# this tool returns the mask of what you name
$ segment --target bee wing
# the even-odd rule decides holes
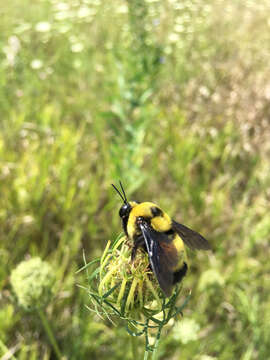
[[[211,250],[211,247],[209,243],[203,236],[196,232],[190,229],[184,225],[172,220],[172,229],[179,234],[182,239],[186,245],[190,248],[194,250],[194,249]]]
[[[150,225],[143,221],[140,226],[142,233],[145,242],[150,264],[162,290],[168,298],[171,294],[173,285],[173,269],[177,266],[178,256],[177,251],[173,244],[164,233],[155,231]]]

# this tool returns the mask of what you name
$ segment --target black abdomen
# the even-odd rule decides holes
[[[181,269],[173,273],[173,285],[181,281],[184,276],[186,275],[188,268],[187,263],[186,265],[185,261]]]

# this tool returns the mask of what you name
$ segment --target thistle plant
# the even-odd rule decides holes
[[[128,334],[132,336],[132,350],[134,357],[137,357],[137,347],[134,343],[134,337],[145,336],[145,348],[144,359],[148,359],[149,353],[153,353],[153,359],[157,359],[157,350],[163,327],[172,319],[181,314],[190,297],[190,293],[179,307],[176,303],[181,290],[180,286],[176,287],[171,297],[167,299],[161,290],[157,281],[149,265],[148,255],[141,249],[138,250],[135,260],[131,262],[132,243],[125,236],[116,238],[113,244],[109,241],[101,257],[92,261],[87,263],[84,256],[84,266],[78,272],[85,270],[87,274],[88,287],[82,287],[87,290],[91,300],[92,306],[89,310],[94,311],[99,315],[108,319],[114,324],[117,320],[121,320],[124,324]],[[151,346],[149,341],[150,337],[155,339]],[[95,267],[90,273],[90,267]]]
[[[58,359],[63,359],[55,337],[44,310],[51,300],[54,294],[55,276],[52,267],[47,262],[43,261],[38,257],[35,257],[29,260],[21,262],[12,272],[10,279],[13,290],[17,298],[19,304],[24,310],[28,311],[37,312],[54,351]]]

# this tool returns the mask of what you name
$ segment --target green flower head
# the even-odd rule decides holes
[[[175,304],[180,288],[176,287],[174,292],[170,298],[165,298],[157,280],[150,267],[147,253],[139,248],[134,261],[131,261],[131,254],[133,246],[132,242],[124,236],[118,238],[113,244],[109,241],[100,259],[96,259],[89,263],[79,270],[87,269],[89,285],[88,292],[97,310],[96,304],[102,308],[101,313],[108,315],[113,313],[122,318],[135,320],[144,318],[149,319],[155,315],[162,314],[168,320],[177,308]],[[89,266],[98,262],[99,266],[90,275],[88,270]]]
[[[127,237],[121,237],[112,248],[108,252],[109,242],[101,259],[100,276],[100,280],[98,288],[98,292],[100,296],[103,296],[116,286],[115,290],[111,292],[109,299],[118,310],[122,309],[126,316],[140,310],[144,307],[149,307],[156,310],[161,310],[163,295],[159,287],[158,283],[149,266],[149,261],[146,252],[139,249],[135,260],[131,263],[131,252],[132,246],[126,238]]]
[[[88,288],[82,287],[88,291],[93,307],[88,309],[95,311],[98,315],[105,316],[114,323],[118,319],[124,321],[127,332],[134,337],[145,335],[145,353],[153,351],[157,347],[160,337],[162,328],[177,316],[181,314],[187,303],[190,297],[190,292],[179,307],[176,303],[181,290],[181,286],[176,286],[173,293],[170,298],[166,298],[161,290],[158,282],[150,267],[147,253],[139,248],[134,261],[131,261],[131,255],[133,247],[133,243],[124,236],[117,238],[113,244],[109,241],[101,257],[87,263],[84,256],[84,266],[78,272],[86,270],[88,282]],[[149,334],[154,340],[154,345],[150,345],[149,340]],[[92,272],[88,269],[95,264],[96,264]]]
[[[38,257],[36,257],[26,261],[21,262],[12,272],[11,275],[11,284],[14,291],[18,299],[19,305],[23,307],[26,310],[30,310],[46,306],[52,298],[54,290],[55,278],[53,270],[51,266],[47,262],[43,261]]]

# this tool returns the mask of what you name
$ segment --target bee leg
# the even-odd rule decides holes
[[[136,256],[136,255],[138,248],[143,246],[144,244],[144,240],[142,236],[138,237],[134,240],[134,245],[132,249],[131,256],[131,262],[133,262]]]
[[[136,256],[137,251],[138,247],[137,243],[136,245],[135,243],[132,249],[131,256],[131,262],[133,262]]]

